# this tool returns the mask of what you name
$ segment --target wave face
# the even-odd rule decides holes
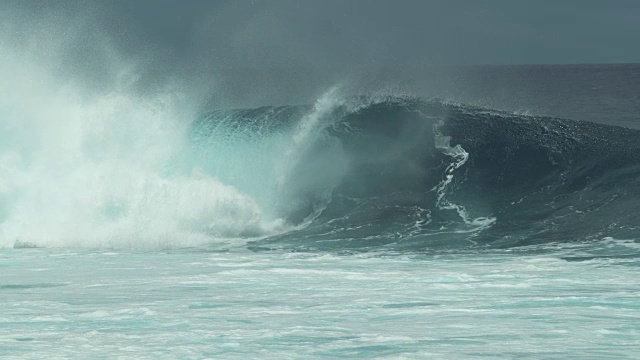
[[[271,208],[273,217],[282,219],[293,228],[283,233],[266,237],[252,243],[253,249],[292,248],[302,250],[357,250],[382,249],[418,251],[484,246],[504,248],[558,242],[586,241],[609,237],[631,239],[636,236],[640,217],[637,206],[640,193],[640,131],[557,118],[526,116],[422,99],[389,97],[381,99],[359,98],[338,101],[325,99],[314,106],[266,107],[252,110],[214,111],[195,124],[192,131],[196,154],[209,162],[211,171],[224,182],[231,181],[265,207]]]

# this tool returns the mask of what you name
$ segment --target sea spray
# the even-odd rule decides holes
[[[185,95],[172,88],[154,94],[140,95],[133,91],[131,84],[122,83],[106,91],[89,91],[82,83],[59,79],[45,71],[37,60],[30,61],[16,48],[4,46],[1,73],[4,80],[0,86],[3,94],[0,105],[0,247],[32,246],[148,247],[177,247],[235,238],[268,234],[280,225],[276,222],[266,222],[259,207],[255,201],[235,188],[197,170],[186,156],[189,128],[197,116]]]

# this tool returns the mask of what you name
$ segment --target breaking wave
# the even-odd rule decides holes
[[[0,159],[0,247],[48,246],[179,247],[216,243],[239,244],[255,250],[281,248],[302,250],[385,249],[414,251],[468,247],[512,247],[546,243],[584,241],[607,238],[635,238],[640,220],[637,206],[640,172],[639,131],[564,119],[528,116],[411,97],[345,97],[331,90],[313,105],[277,106],[250,109],[213,111],[199,117],[180,112],[173,97],[144,102],[125,95],[113,94],[93,102],[77,101],[78,94],[62,92],[39,94],[27,89],[30,96],[45,95],[50,100],[35,108],[4,101],[2,105]]]
[[[636,206],[640,188],[640,133],[636,130],[557,118],[528,116],[411,97],[360,98],[322,100],[313,107],[303,106],[267,107],[252,110],[214,111],[195,123],[192,134],[200,155],[230,164],[231,172],[220,171],[222,167],[215,160],[208,163],[215,175],[230,182],[240,174],[252,173],[256,183],[244,189],[255,198],[270,193],[261,203],[286,223],[296,227],[292,230],[251,243],[255,249],[281,247],[301,249],[368,249],[419,250],[473,246],[510,247],[546,243],[583,241],[606,238],[635,238],[640,218]],[[216,156],[223,146],[224,160]],[[241,149],[253,149],[250,154]]]

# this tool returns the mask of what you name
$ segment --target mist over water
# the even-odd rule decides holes
[[[300,160],[298,155],[314,144],[320,129],[328,124],[327,114],[339,101],[332,91],[318,101],[315,109],[299,113],[295,125],[283,133],[213,132],[205,143],[194,135],[193,123],[202,117],[203,95],[197,85],[187,89],[181,81],[166,80],[162,86],[141,91],[138,77],[148,70],[134,61],[126,61],[103,33],[89,47],[100,50],[107,65],[95,70],[110,70],[110,82],[97,86],[64,62],[68,42],[67,32],[80,34],[84,27],[61,30],[56,22],[41,25],[38,34],[18,42],[7,37],[2,38],[0,75],[4,80],[0,86],[3,96],[0,100],[0,247],[70,247],[171,248],[229,241],[242,245],[242,238],[254,238],[281,232],[297,224],[289,224],[283,216],[293,205],[287,203],[290,191],[304,191],[302,184],[295,190],[290,190],[290,175]],[[38,35],[46,30],[52,31],[54,42],[48,43]],[[317,177],[314,186],[326,186]]]
[[[272,232],[272,219],[265,219],[261,209],[251,197],[198,170],[189,157],[188,135],[191,123],[198,115],[194,96],[169,83],[160,91],[142,94],[135,88],[136,66],[117,61],[119,54],[107,42],[91,45],[112,56],[103,61],[111,63],[113,83],[96,88],[79,77],[72,76],[55,63],[64,61],[64,36],[51,44],[36,36],[20,44],[12,43],[5,33],[0,44],[1,99],[0,104],[0,247],[23,246],[162,247],[187,246],[222,237],[237,237],[244,233],[259,234]]]

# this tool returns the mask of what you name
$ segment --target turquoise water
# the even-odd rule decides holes
[[[640,283],[636,282],[640,263],[637,258],[580,258],[580,250],[514,251],[430,256],[420,255],[343,255],[237,251],[223,252],[187,251],[130,252],[94,250],[15,249],[0,251],[0,353],[3,359],[95,359],[106,358],[167,359],[221,359],[362,358],[401,359],[445,358],[450,359],[489,358],[636,358],[640,352]],[[634,247],[633,243],[611,241],[603,247]]]

